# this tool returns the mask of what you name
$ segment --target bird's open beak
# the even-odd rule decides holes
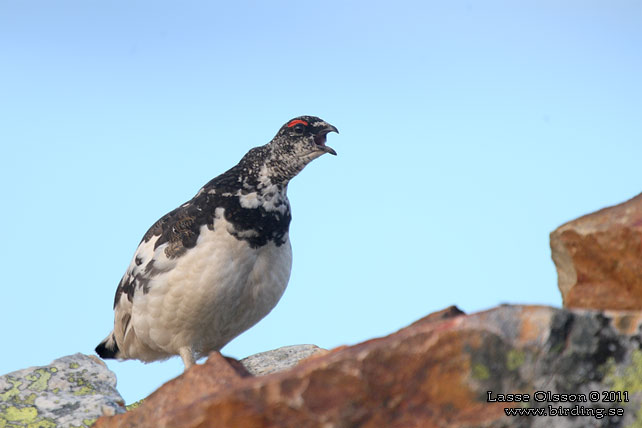
[[[327,135],[328,133],[333,132],[339,133],[338,129],[332,125],[328,125],[318,132],[314,139],[316,145],[318,149],[322,150],[324,152],[329,153],[336,156],[337,154],[335,150],[330,147],[326,145]]]

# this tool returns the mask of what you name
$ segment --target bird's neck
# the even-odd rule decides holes
[[[278,145],[271,144],[268,144],[255,148],[249,151],[238,164],[239,169],[238,173],[240,177],[239,181],[245,190],[255,190],[261,192],[269,188],[273,192],[275,186],[279,189],[285,191],[290,180],[300,172],[304,168],[305,164],[296,160],[296,158],[283,152]]]
[[[290,180],[283,180],[277,171],[271,167],[273,156],[271,148],[267,145],[251,149],[236,166],[220,177],[227,182],[223,187],[219,181],[217,188],[226,187],[229,193],[235,194],[241,198],[241,205],[249,207],[253,205],[257,204],[262,206],[266,204],[270,206],[270,201],[282,201],[287,204],[287,185]]]

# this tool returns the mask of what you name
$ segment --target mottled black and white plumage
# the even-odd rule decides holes
[[[115,319],[113,331],[97,346],[96,351],[102,358],[137,359],[147,362],[180,355],[187,369],[199,358],[214,350],[219,350],[231,340],[255,324],[272,310],[284,292],[290,275],[292,256],[288,233],[291,216],[289,202],[286,193],[288,184],[308,163],[325,153],[337,154],[325,143],[328,132],[338,132],[335,127],[316,117],[301,116],[286,123],[268,144],[250,150],[237,165],[212,180],[200,189],[194,198],[159,219],[144,235],[124,276],[118,285],[114,302]]]

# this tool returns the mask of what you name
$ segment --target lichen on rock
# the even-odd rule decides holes
[[[0,377],[0,428],[37,427],[41,428],[66,427],[89,427],[103,414],[115,414],[124,412],[124,403],[122,398],[115,388],[116,384],[115,375],[107,369],[104,363],[95,357],[81,354],[75,354],[55,360],[47,366],[29,368],[13,372]]]

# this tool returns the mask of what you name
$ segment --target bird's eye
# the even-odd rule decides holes
[[[293,129],[295,134],[299,135],[303,135],[307,126],[310,125],[305,121],[301,119],[292,119],[287,125],[288,128],[292,128]]]

